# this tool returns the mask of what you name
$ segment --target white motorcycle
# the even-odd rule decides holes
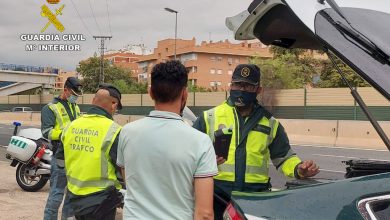
[[[6,158],[12,160],[10,166],[14,167],[17,166],[16,173],[16,180],[19,186],[25,191],[34,192],[39,190],[44,187],[47,182],[50,178],[51,158],[53,154],[51,150],[49,141],[43,137],[40,129],[36,128],[21,129],[18,133],[18,130],[22,123],[14,122],[14,132],[8,145],[7,149]]]

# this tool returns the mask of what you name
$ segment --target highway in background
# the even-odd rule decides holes
[[[342,179],[344,178],[345,170],[345,165],[341,162],[344,161],[354,159],[368,159],[375,160],[390,161],[390,152],[385,150],[377,150],[357,149],[328,147],[310,146],[292,146],[293,150],[297,153],[302,160],[314,160],[320,167],[321,172],[315,177],[319,181],[324,181]],[[276,188],[284,188],[286,180],[286,178],[276,170],[271,163],[270,167],[271,184]],[[11,125],[0,124],[0,146],[5,146],[7,145],[13,132],[13,126]],[[5,157],[5,147],[0,147],[0,161],[8,161]],[[29,126],[21,126],[24,128],[31,127]]]

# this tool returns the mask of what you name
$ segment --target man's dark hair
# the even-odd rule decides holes
[[[172,61],[168,61],[165,63],[160,63],[155,65],[151,73],[151,91],[156,102],[166,103],[167,102],[171,102],[177,99],[180,95],[184,87],[187,87],[188,76],[188,72],[183,64],[180,61],[174,60]]]

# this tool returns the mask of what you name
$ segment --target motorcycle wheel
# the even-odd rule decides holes
[[[43,188],[46,184],[49,179],[48,177],[41,175],[31,175],[28,173],[29,169],[29,165],[20,163],[19,164],[16,170],[16,180],[19,186],[24,190],[30,192],[35,192]]]

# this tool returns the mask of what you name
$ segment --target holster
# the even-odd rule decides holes
[[[108,213],[114,209],[121,206],[123,201],[123,195],[114,187],[116,186],[108,186],[105,191],[109,192],[108,193],[108,195],[106,199],[101,203],[93,213],[93,215],[97,217],[102,216],[103,216]]]

